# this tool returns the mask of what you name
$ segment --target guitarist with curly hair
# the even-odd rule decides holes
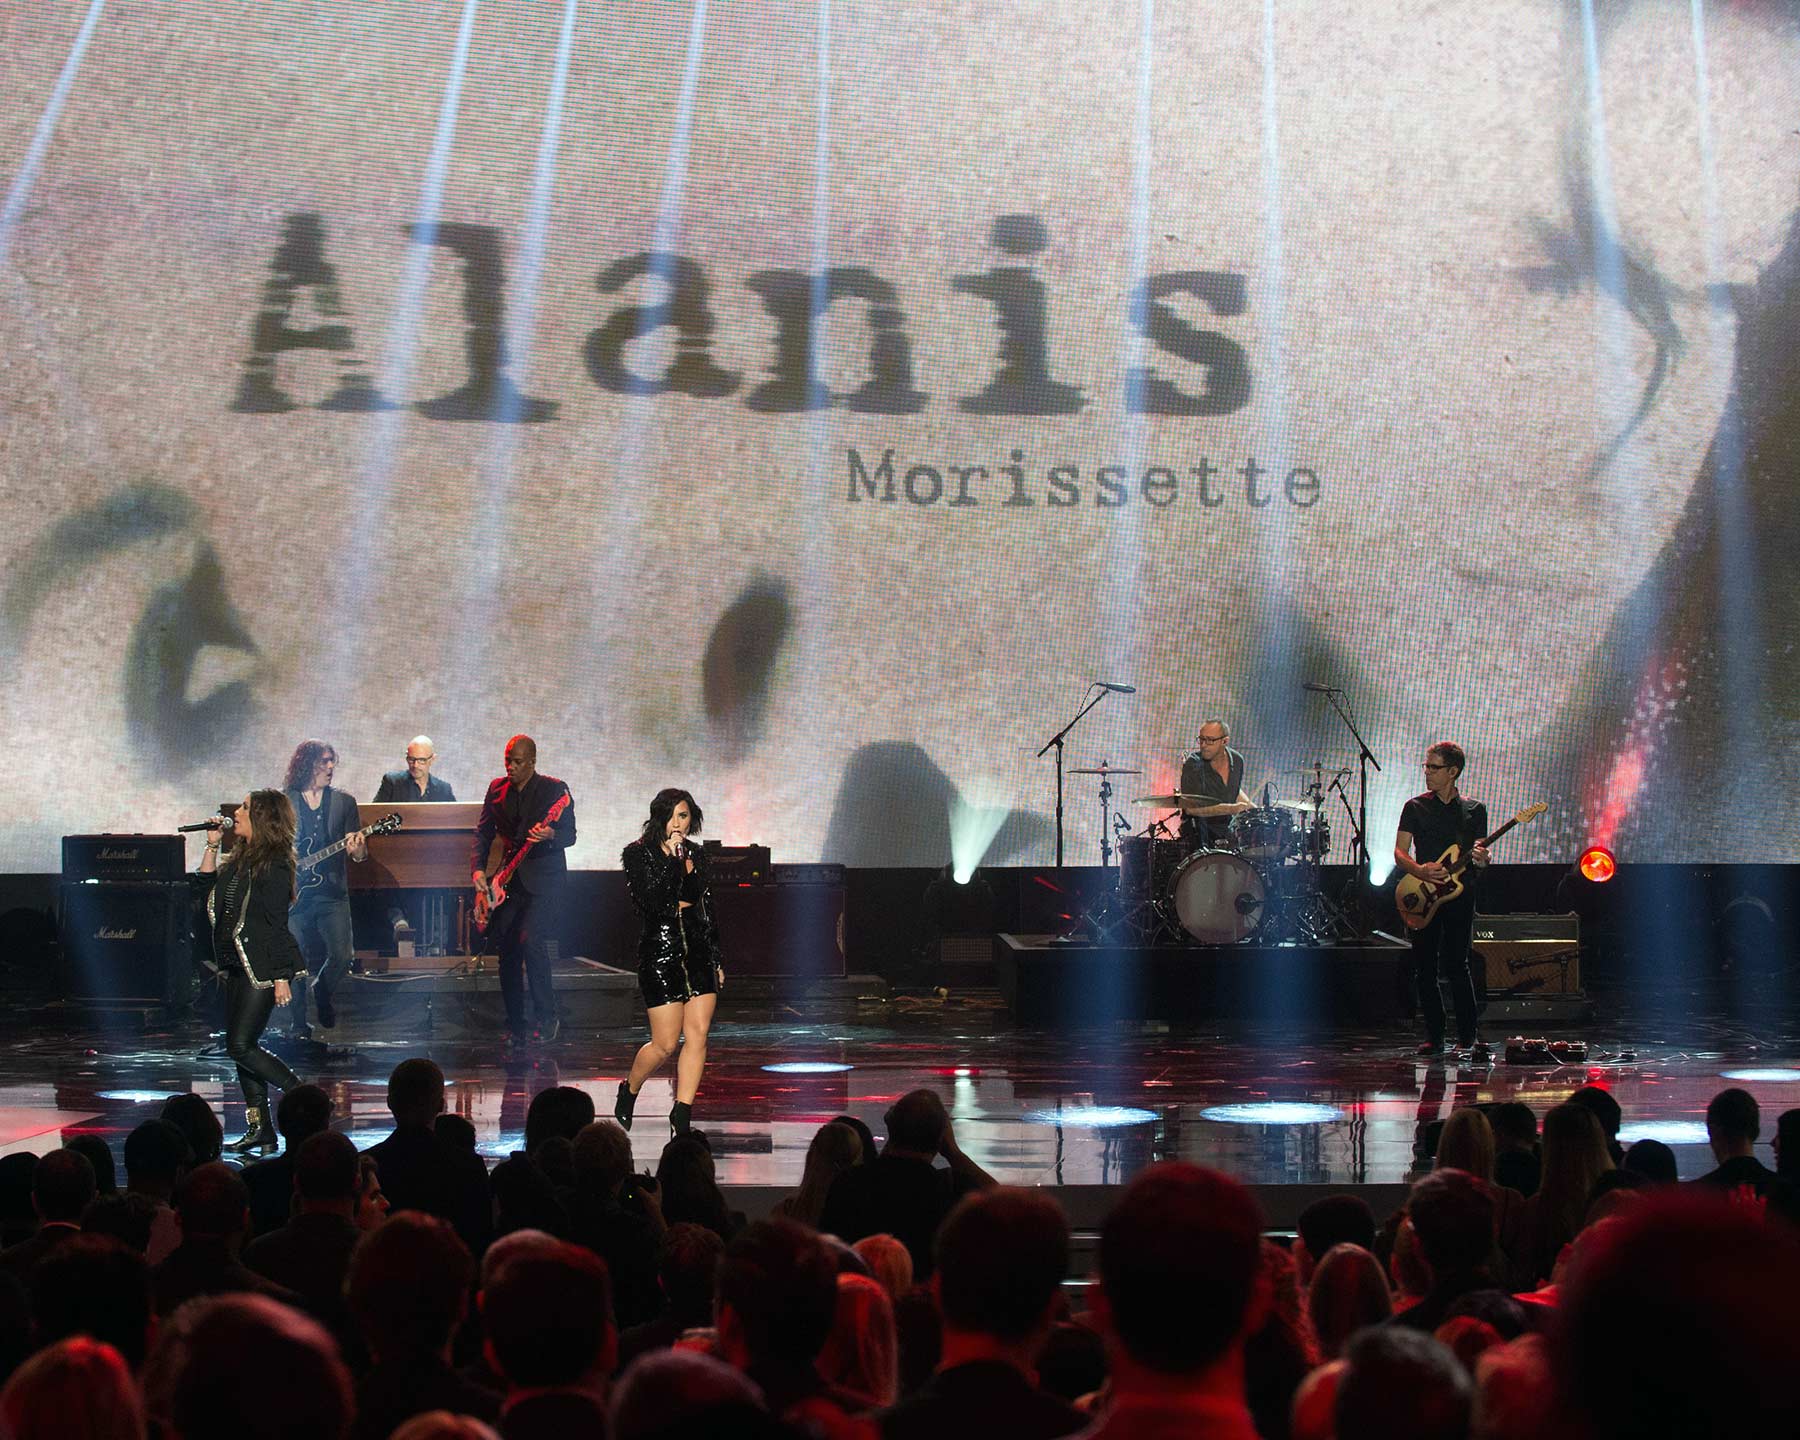
[[[289,916],[289,926],[313,975],[312,990],[321,1026],[329,1030],[336,1025],[335,986],[349,971],[355,951],[345,858],[360,864],[367,856],[365,842],[358,831],[359,811],[354,796],[332,786],[338,755],[333,746],[321,740],[309,739],[298,745],[289,762],[283,786],[297,818],[296,849],[302,863],[298,894]],[[293,984],[293,1003],[288,1012],[288,1031],[295,1039],[308,1039],[306,979],[301,976]],[[307,857],[334,849],[338,851],[316,864],[306,865]]]
[[[491,781],[476,828],[471,860],[473,885],[478,893],[477,923],[486,927],[495,945],[511,1046],[520,1048],[532,1037],[525,1017],[528,988],[539,1040],[552,1042],[560,1030],[546,941],[553,932],[555,908],[567,870],[565,850],[576,841],[576,821],[567,784],[536,770],[536,741],[522,733],[507,741],[504,776]],[[504,870],[508,878],[498,887],[494,879]]]
[[[1424,761],[1427,791],[1408,800],[1402,812],[1394,850],[1395,866],[1403,873],[1434,887],[1457,879],[1445,857],[1452,848],[1478,870],[1488,865],[1486,806],[1462,796],[1457,785],[1467,761],[1464,750],[1452,742],[1440,742],[1428,748]],[[1476,1001],[1470,969],[1475,903],[1472,889],[1465,886],[1441,902],[1426,923],[1411,932],[1414,981],[1427,1032],[1418,1052],[1431,1057],[1445,1053],[1445,1012],[1439,988],[1440,976],[1449,981],[1457,1026],[1457,1048],[1480,1057],[1483,1049],[1477,1033]]]

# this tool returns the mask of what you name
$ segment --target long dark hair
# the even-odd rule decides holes
[[[292,802],[283,790],[266,789],[251,792],[248,803],[252,834],[249,840],[234,847],[230,863],[244,865],[250,874],[256,874],[275,864],[286,866],[292,875],[296,870],[295,841],[297,822]]]
[[[703,1142],[689,1137],[675,1137],[662,1151],[656,1174],[664,1218],[670,1224],[686,1222],[704,1226],[729,1243],[735,1231],[728,1203],[716,1182],[712,1155]]]
[[[327,756],[338,758],[335,748],[323,740],[310,739],[300,742],[289,761],[283,787],[290,790],[303,790],[309,787],[314,769]]]
[[[698,835],[702,828],[703,816],[701,808],[690,793],[683,789],[670,787],[659,791],[651,802],[649,816],[643,827],[639,839],[648,848],[659,849],[665,838],[668,821],[677,805],[686,802],[691,814],[690,835]]]

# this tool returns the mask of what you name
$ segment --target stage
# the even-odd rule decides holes
[[[1410,949],[1403,941],[1379,934],[1363,941],[1313,945],[1133,945],[1069,941],[1059,935],[997,935],[995,961],[999,988],[1014,1019],[1027,1024],[1073,1027],[1110,1024],[1121,1020],[1190,1023],[1231,1020],[1263,1025],[1334,1023],[1376,1024],[1401,1022],[1410,1011]]]
[[[1762,1103],[1765,1140],[1781,1110],[1800,1105],[1800,1026],[1771,1010],[1755,1028],[1733,1023],[1706,991],[1682,999],[1679,1021],[1634,1014],[1628,997],[1600,1001],[1599,1018],[1573,1032],[1590,1045],[1587,1063],[1550,1069],[1492,1064],[1420,1063],[1408,1023],[1311,1025],[1276,1030],[1243,1022],[1066,1029],[1016,1024],[996,989],[897,992],[876,976],[858,976],[799,992],[750,981],[727,989],[695,1118],[713,1141],[720,1179],[739,1208],[758,1215],[798,1181],[811,1134],[834,1114],[855,1113],[877,1130],[892,1099],[919,1085],[938,1090],[953,1113],[960,1145],[1004,1183],[1056,1187],[1080,1225],[1094,1223],[1112,1187],[1155,1160],[1177,1157],[1223,1168],[1256,1187],[1272,1224],[1285,1225],[1323,1189],[1358,1188],[1389,1209],[1421,1165],[1414,1148],[1423,1128],[1459,1105],[1520,1098],[1541,1113],[1586,1082],[1607,1084],[1623,1105],[1628,1138],[1649,1133],[1673,1145],[1685,1177],[1711,1168],[1702,1125],[1707,1099],[1730,1083],[1744,1084]],[[519,1146],[530,1095],[555,1083],[588,1089],[602,1115],[642,1035],[641,1018],[600,1026],[569,1022],[558,1042],[523,1061],[505,1064],[486,1006],[438,1005],[429,1036],[412,1024],[390,1027],[351,990],[331,1045],[289,1055],[303,1077],[327,1085],[337,1102],[337,1124],[362,1146],[386,1135],[385,1076],[402,1057],[429,1052],[450,1078],[449,1107],[474,1122],[483,1154],[497,1160]],[[0,1149],[42,1151],[78,1129],[101,1133],[115,1146],[168,1095],[193,1090],[223,1110],[229,1134],[242,1127],[242,1106],[230,1063],[199,1054],[209,1037],[204,1023],[169,1029],[149,1010],[114,1011],[103,1029],[94,1013],[55,1006],[10,1012],[0,1031]],[[665,1132],[672,1074],[665,1072],[646,1087],[633,1139],[639,1166],[653,1167]],[[1765,1078],[1725,1078],[1743,1069]]]

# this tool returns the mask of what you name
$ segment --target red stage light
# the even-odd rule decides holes
[[[1577,863],[1579,871],[1584,878],[1595,883],[1603,883],[1612,879],[1617,871],[1616,858],[1608,848],[1600,845],[1592,845],[1583,851]]]

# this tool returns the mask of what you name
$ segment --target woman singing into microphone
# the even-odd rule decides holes
[[[621,1125],[629,1129],[638,1092],[679,1045],[675,1102],[669,1118],[674,1135],[686,1134],[705,1061],[708,1034],[719,989],[723,983],[722,954],[706,888],[706,871],[702,851],[688,840],[701,831],[702,811],[688,791],[669,787],[655,795],[640,838],[623,849],[622,862],[633,902],[642,919],[638,976],[651,1036],[637,1053],[627,1079],[620,1083],[614,1112]]]
[[[276,1149],[278,1142],[268,1102],[270,1082],[287,1091],[301,1082],[279,1058],[259,1046],[274,1007],[290,1004],[290,981],[304,973],[304,960],[288,926],[288,912],[296,889],[295,810],[281,790],[261,790],[251,793],[236,810],[231,823],[236,840],[230,856],[221,865],[219,827],[211,829],[197,876],[206,895],[215,963],[225,982],[226,1049],[235,1063],[246,1104],[247,1128],[243,1137],[223,1148],[236,1152]]]

